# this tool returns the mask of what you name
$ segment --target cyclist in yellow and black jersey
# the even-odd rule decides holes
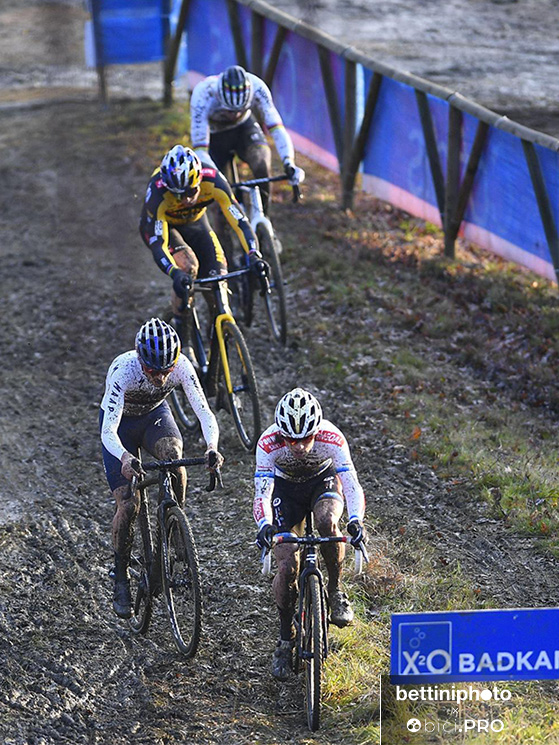
[[[160,165],[153,173],[148,185],[140,221],[140,233],[145,244],[151,249],[154,259],[161,270],[173,279],[172,305],[175,316],[180,316],[192,277],[216,276],[227,272],[227,263],[223,250],[207,216],[207,208],[215,200],[253,263],[260,259],[256,237],[242,209],[236,200],[226,179],[216,168],[204,166],[194,151],[181,145],[175,145],[164,157]]]

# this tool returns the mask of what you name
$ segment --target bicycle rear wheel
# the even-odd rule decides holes
[[[257,234],[260,250],[265,261],[269,264],[270,270],[269,283],[271,292],[264,295],[267,319],[274,339],[285,346],[287,335],[287,316],[284,283],[283,275],[273,232],[268,225],[260,224],[257,228]]]
[[[226,357],[221,356],[221,366],[218,391],[221,406],[225,395],[227,403],[225,406],[232,415],[239,438],[244,447],[250,452],[254,452],[259,437],[261,433],[261,415],[255,374],[246,342],[238,326],[228,321],[224,321],[222,325],[223,338],[225,343]]]
[[[153,546],[147,508],[147,504],[142,504],[135,527],[129,569],[131,589],[133,600],[133,614],[129,621],[130,629],[137,634],[146,634],[151,620],[153,605],[149,579],[153,561]],[[142,499],[147,499],[147,495],[142,495]]]
[[[323,650],[324,646],[320,584],[316,575],[309,575],[305,584],[304,609],[304,617],[302,621],[304,670],[305,674],[306,709],[308,725],[311,731],[317,731],[320,725],[320,716]]]
[[[162,541],[162,578],[168,613],[174,639],[178,650],[186,657],[194,656],[199,645],[202,620],[202,597],[198,558],[193,536],[187,517],[177,505],[171,505],[165,513]]]

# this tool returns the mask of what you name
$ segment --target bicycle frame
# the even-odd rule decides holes
[[[218,370],[218,357],[216,346],[218,346],[223,366],[224,375],[227,391],[230,395],[234,392],[230,373],[223,331],[223,325],[226,321],[236,326],[235,318],[226,310],[219,286],[219,282],[225,281],[230,278],[246,274],[251,270],[247,268],[215,277],[196,279],[193,284],[200,291],[212,291],[216,304],[216,314],[212,323],[209,354],[206,353],[202,340],[202,334],[195,305],[191,308],[194,330],[195,352],[200,364],[203,385],[211,390],[216,378]]]
[[[193,535],[186,515],[174,497],[172,482],[173,470],[180,467],[206,464],[206,456],[144,463],[142,467],[144,471],[159,471],[159,475],[132,479],[131,489],[140,493],[140,507],[138,519],[141,534],[141,545],[137,546],[137,555],[131,556],[130,577],[134,585],[134,613],[129,622],[131,630],[137,634],[145,634],[149,628],[152,616],[154,598],[161,590],[166,598],[167,611],[175,643],[179,651],[189,658],[196,653],[200,639],[202,611],[202,594],[197,554]],[[158,483],[158,504],[156,512],[156,527],[152,529],[148,487]],[[211,474],[208,490],[214,489],[218,478],[221,485],[221,477],[219,471]]]
[[[309,576],[314,574],[318,579],[320,590],[321,618],[323,637],[323,660],[327,657],[329,650],[327,630],[328,632],[328,616],[326,608],[326,597],[324,585],[324,577],[318,565],[318,553],[316,545],[309,544],[304,547],[303,552],[303,561],[299,576],[299,584],[298,607],[295,622],[297,630],[298,647],[297,652],[298,657],[302,659],[306,659],[303,634],[301,632],[304,620],[304,601],[306,584]],[[306,530],[306,536],[312,536],[312,525],[309,526],[307,521]]]
[[[232,272],[194,280],[194,291],[211,292],[214,301],[210,311],[211,315],[208,352],[195,304],[190,303],[189,312],[192,320],[191,339],[201,384],[208,397],[216,396],[216,409],[225,409],[231,414],[240,440],[245,448],[253,451],[262,428],[256,376],[246,341],[234,317],[230,311],[220,283],[253,272],[250,267],[244,267]],[[188,433],[198,430],[198,420],[190,415],[184,406],[184,400],[176,390],[171,395],[171,401],[182,425]]]
[[[259,224],[264,224],[273,232],[273,227],[271,222],[264,212],[260,187],[256,184],[252,186],[244,184],[233,184],[242,192],[248,194],[248,217],[251,227],[256,235]]]

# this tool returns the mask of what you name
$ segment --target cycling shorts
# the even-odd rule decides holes
[[[330,466],[327,470],[304,482],[297,482],[289,481],[278,476],[274,476],[274,486],[272,497],[273,520],[280,532],[288,532],[303,521],[309,511],[313,509],[318,501],[325,498],[332,498],[343,502],[343,494],[340,480],[334,467]]]
[[[118,429],[118,436],[124,448],[134,455],[138,456],[142,447],[153,456],[156,443],[163,437],[170,437],[182,440],[182,436],[179,430],[167,401],[165,400],[155,408],[146,414],[138,416],[123,416]],[[102,446],[103,460],[105,472],[111,491],[130,483],[121,473],[122,462]],[[99,418],[99,425],[101,429],[105,412],[101,408]]]
[[[231,158],[235,153],[245,162],[249,162],[250,155],[249,148],[255,145],[269,147],[262,128],[252,114],[247,120],[237,127],[220,132],[212,133],[210,139],[209,156],[223,174]]]
[[[199,262],[198,277],[218,276],[227,272],[227,263],[223,250],[215,233],[211,227],[207,215],[205,214],[194,222],[183,225],[173,225],[173,230],[178,232],[187,244],[194,252]],[[171,246],[170,250],[171,254],[176,246]]]

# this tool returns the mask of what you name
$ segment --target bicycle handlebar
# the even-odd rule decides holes
[[[275,176],[259,178],[255,178],[230,184],[232,188],[250,189],[261,184],[289,180],[290,177],[285,174]],[[296,203],[301,199],[301,193],[298,185],[292,185],[293,197],[293,202]]]
[[[197,286],[201,285],[221,282],[233,277],[239,276],[248,273],[252,271],[251,267],[248,267],[240,269],[224,274],[210,277],[198,278],[194,280],[194,285]]]
[[[277,533],[274,537],[273,541],[277,544],[288,543],[295,543],[301,545],[312,545],[310,546],[333,542],[346,543],[350,541],[349,536],[324,536],[310,535],[298,536],[293,533]]]
[[[287,533],[278,533],[274,535],[272,541],[273,545],[290,543],[300,545],[298,546],[310,545],[314,546],[326,543],[351,543],[351,536],[329,536],[323,537],[315,535],[309,535],[299,536],[293,533],[289,532]],[[270,550],[264,546],[261,551],[261,561],[263,565],[262,573],[267,575],[270,571]],[[363,561],[369,563],[369,557],[364,542],[360,540],[359,544],[354,546],[357,558],[359,551]],[[360,573],[360,569],[355,573]]]
[[[153,461],[140,464],[142,471],[159,471],[179,467],[188,467],[198,465],[206,465],[207,461],[205,456],[194,457],[170,460]],[[206,491],[213,491],[218,483],[223,488],[223,483],[220,469],[215,469],[210,472],[209,481]],[[132,487],[135,488],[134,482]]]

